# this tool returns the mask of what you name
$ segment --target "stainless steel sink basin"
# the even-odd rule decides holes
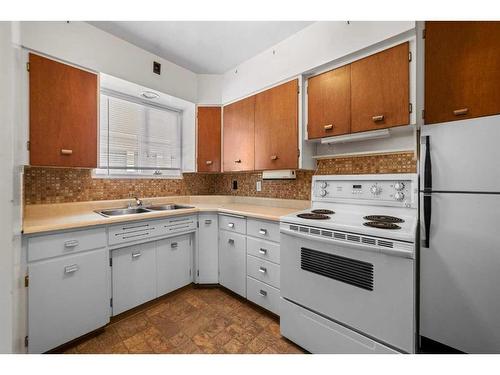
[[[114,209],[95,211],[98,213],[102,215],[107,217],[112,216],[128,215],[133,214],[137,214],[150,212],[148,209],[140,207],[137,207],[133,208],[124,208]]]
[[[159,205],[147,206],[148,211],[149,210],[156,211],[175,210],[180,209],[184,209],[195,208],[191,206],[178,205],[176,204],[162,204],[164,205]]]

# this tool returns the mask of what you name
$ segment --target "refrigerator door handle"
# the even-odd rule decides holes
[[[426,248],[429,248],[430,244],[430,227],[431,223],[432,199],[432,194],[430,193],[424,193],[423,196],[423,216],[424,222],[425,238],[423,241],[422,246]]]
[[[426,151],[425,149],[424,171],[424,192],[431,192],[432,190],[432,166],[430,150],[430,136],[425,136],[425,145]]]

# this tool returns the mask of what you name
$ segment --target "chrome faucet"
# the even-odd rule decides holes
[[[136,201],[136,205],[139,207],[141,207],[143,204],[142,199],[141,201],[138,197],[134,197],[135,201]]]

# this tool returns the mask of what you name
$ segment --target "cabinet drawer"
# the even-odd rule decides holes
[[[196,229],[197,220],[195,216],[189,216],[187,217],[173,217],[166,220],[162,220],[157,227],[157,234],[160,235],[169,234],[173,234],[192,230]]]
[[[28,238],[28,260],[29,262],[62,255],[100,248],[106,246],[106,237],[105,228],[95,228],[86,230],[74,231]]]
[[[251,255],[247,255],[247,275],[266,283],[279,289],[280,287],[280,266],[275,264],[255,257]]]
[[[230,231],[243,234],[246,234],[246,218],[224,215],[219,215],[219,229]]]
[[[278,315],[280,315],[280,303],[281,303],[279,290],[269,285],[254,279],[251,277],[247,277],[247,299],[253,302]]]
[[[247,234],[259,238],[266,239],[272,241],[279,242],[280,240],[279,224],[275,222],[266,221],[251,219],[247,219]]]
[[[247,238],[247,254],[269,261],[279,264],[280,262],[280,244],[264,240],[248,237]]]
[[[123,223],[118,225],[110,226],[108,230],[109,240],[109,245],[113,245],[123,243],[144,239],[147,239],[156,236],[160,229],[162,220],[156,221],[148,221],[128,223]]]

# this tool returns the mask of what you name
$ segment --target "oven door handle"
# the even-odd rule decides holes
[[[340,246],[352,248],[359,250],[372,252],[377,253],[384,253],[389,255],[412,259],[414,259],[414,252],[410,250],[383,248],[384,249],[370,247],[369,245],[358,244],[340,241],[334,239],[305,235],[298,232],[283,228],[280,228],[280,233],[312,241],[318,241],[329,244],[336,244]]]

